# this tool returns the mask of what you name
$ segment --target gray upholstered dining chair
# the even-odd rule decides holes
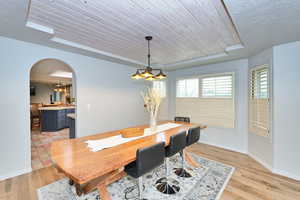
[[[198,142],[200,138],[200,127],[198,126],[189,129],[187,134],[186,137],[186,147],[190,146]],[[177,176],[187,178],[192,177],[192,175],[186,170],[185,169],[185,160],[183,151],[181,151],[182,163],[182,167],[175,170],[175,173]]]
[[[190,123],[190,118],[188,117],[183,117],[175,116],[174,121],[178,121]]]
[[[165,156],[165,142],[161,142],[154,145],[148,147],[142,148],[137,150],[136,155],[136,161],[133,162],[125,166],[125,172],[132,177],[138,179],[139,197],[140,200],[142,200],[143,182],[142,176],[147,173],[151,171],[162,164],[163,164]]]
[[[174,194],[178,192],[179,192],[180,188],[179,183],[178,181],[172,178],[170,178],[169,169],[169,164],[168,159],[176,154],[181,152],[186,146],[186,130],[171,136],[170,139],[170,144],[165,148],[166,152],[165,153],[166,158],[165,161],[166,177],[160,178],[156,183],[156,188],[161,192],[165,194]]]

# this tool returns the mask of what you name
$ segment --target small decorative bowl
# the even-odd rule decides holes
[[[121,134],[123,138],[128,138],[142,136],[144,135],[144,129],[138,128],[127,128],[122,130],[121,129]]]

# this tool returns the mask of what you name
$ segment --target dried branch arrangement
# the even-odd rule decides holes
[[[158,110],[162,100],[162,98],[160,94],[156,89],[152,88],[147,88],[146,91],[142,92],[141,93],[142,96],[144,101],[144,106],[149,113],[151,118],[156,119],[158,112]]]

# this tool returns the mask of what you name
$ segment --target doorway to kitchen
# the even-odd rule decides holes
[[[76,91],[75,76],[73,69],[68,65],[62,61],[55,59],[43,59],[33,65],[30,72],[30,115],[31,137],[31,160],[32,170],[36,170],[42,168],[51,166],[53,164],[50,155],[50,148],[53,141],[71,138],[75,138],[76,133],[75,133]]]

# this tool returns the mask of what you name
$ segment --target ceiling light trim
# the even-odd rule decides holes
[[[53,35],[54,35],[54,29],[50,28],[49,27],[38,24],[31,21],[27,21],[26,23],[26,27],[30,28],[46,33]]]
[[[245,48],[243,44],[237,44],[235,45],[229,46],[225,48],[225,52],[229,53],[229,52],[243,49]]]

